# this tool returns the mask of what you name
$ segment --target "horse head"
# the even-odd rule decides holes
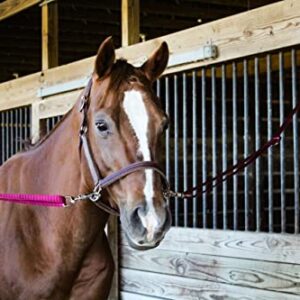
[[[95,66],[92,78],[92,84],[89,107],[87,114],[88,138],[95,162],[103,178],[135,162],[148,161],[157,161],[161,151],[161,138],[168,123],[168,118],[162,109],[159,101],[152,88],[152,84],[163,72],[167,65],[169,53],[167,44],[164,42],[141,67],[135,67],[123,60],[116,60],[114,45],[110,37],[101,44],[96,57]],[[156,247],[163,238],[171,223],[170,211],[164,196],[162,179],[158,173],[150,169],[143,169],[130,174],[111,185],[106,191],[106,196],[111,206],[119,209],[121,222],[123,228],[131,246],[138,249],[146,249]]]

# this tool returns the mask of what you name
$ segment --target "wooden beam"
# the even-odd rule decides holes
[[[58,5],[56,0],[52,2],[48,3],[42,5],[42,70],[46,70],[58,66]]]
[[[122,46],[126,46],[138,43],[139,42],[140,18],[140,0],[122,0]]]
[[[172,227],[159,247],[162,250],[170,250],[187,253],[194,253],[244,259],[244,258],[256,260],[296,264],[300,262],[300,253],[298,250],[300,247],[300,237],[289,234],[278,234],[236,231],[212,230],[180,228]],[[128,246],[126,239],[122,237],[122,244]]]
[[[259,300],[265,299],[298,300],[300,295],[289,294],[257,289],[241,286],[237,286],[216,282],[186,278],[182,276],[172,276],[159,273],[155,273],[140,271],[129,269],[122,269],[121,273],[122,277],[122,291],[132,293],[136,293],[140,295],[151,296],[155,299],[183,299],[188,300],[201,299],[205,300],[214,299],[236,299]],[[131,298],[121,298],[124,299],[133,299]],[[138,297],[137,299],[142,299]]]
[[[295,264],[275,262],[269,262],[258,260],[248,259],[245,252],[244,259],[200,254],[188,252],[181,252],[177,251],[171,247],[167,250],[163,250],[159,247],[145,252],[135,250],[128,246],[121,246],[122,253],[120,259],[122,268],[126,268],[155,273],[161,273],[171,275],[223,283],[239,286],[245,286],[258,289],[290,293],[300,295],[300,264]],[[240,239],[241,234],[237,233]],[[223,236],[226,237],[226,231]]]
[[[0,21],[5,19],[18,13],[24,10],[41,2],[41,0],[7,0],[1,3],[0,4]]]

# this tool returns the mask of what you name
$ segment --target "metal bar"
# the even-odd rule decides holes
[[[2,165],[5,160],[5,116],[4,112],[2,112],[0,113],[1,115],[1,134],[2,132],[1,141],[1,159],[2,159],[1,163]]]
[[[161,93],[160,91],[161,87],[160,79],[157,79],[156,82],[156,93],[159,98]]]
[[[19,124],[20,126],[18,111],[19,113],[19,108],[18,108],[14,110],[14,118],[15,118],[14,122],[15,126],[14,130],[15,140],[15,146],[16,152],[19,152],[19,137],[20,139],[19,132]]]
[[[188,187],[188,164],[187,155],[188,157],[187,148],[187,84],[186,73],[183,73],[183,78],[182,76],[183,82],[183,104],[182,108],[183,128],[182,126],[183,134],[183,163],[184,189],[185,191]],[[184,227],[188,227],[188,199],[184,197]]]
[[[211,58],[216,58],[217,56],[217,46],[213,45],[204,45],[206,46],[199,47],[199,48],[192,51],[189,51],[181,53],[171,55],[169,59],[168,66],[174,66],[184,64],[188,62],[194,61],[194,62],[203,60]]]
[[[267,135],[267,139],[270,140],[272,136],[272,84],[271,71],[272,73],[271,66],[271,56],[269,53],[266,57],[267,65],[267,129],[268,127]],[[268,151],[268,197],[269,223],[268,221],[269,232],[273,232],[273,152],[272,148],[269,148]]]
[[[206,140],[206,71],[203,67],[201,70],[201,88],[202,86],[201,94],[201,98],[202,106],[201,104],[202,116],[202,130],[201,134],[202,144],[202,181],[205,182],[207,177],[207,168],[206,145],[207,141]],[[202,209],[203,229],[207,228],[207,196],[205,192],[202,196]]]
[[[166,144],[165,153],[166,158],[165,161],[165,166],[166,176],[169,181],[170,181],[170,130],[169,127],[166,131],[165,138],[165,146]],[[169,77],[165,77],[165,107],[167,116],[170,116],[170,106],[169,87]]]
[[[233,134],[233,164],[236,164],[238,160],[238,144],[237,123],[237,83],[236,64],[234,61],[232,64],[232,104]],[[234,175],[233,180],[233,229],[236,230],[238,229],[238,177]]]
[[[216,129],[217,128],[216,121],[216,80],[215,67],[211,67],[211,94],[212,116],[212,124],[211,122],[212,128],[212,176],[214,177],[217,173],[217,156],[216,152],[217,150]],[[218,210],[217,203],[217,187],[215,187],[212,192],[213,202],[213,229],[217,229],[217,214]]]
[[[198,163],[198,158],[197,147],[198,143],[197,126],[197,75],[196,71],[193,71],[192,76],[192,122],[193,120],[192,133],[193,139],[192,143],[192,147],[193,165],[192,164],[193,172],[193,186],[197,186],[198,182],[197,180],[198,168],[197,161]],[[197,197],[193,199],[193,227],[196,228],[198,223],[198,199]]]
[[[14,125],[13,110],[10,110],[9,116],[10,118],[10,142],[9,157],[13,156],[15,153],[15,149],[14,145],[15,147],[14,140]]]
[[[281,210],[281,232],[286,232],[286,202],[285,185],[286,187],[285,178],[285,135],[284,131],[281,135],[280,152],[280,188]],[[285,98],[284,91],[284,60],[282,51],[280,51],[279,54],[279,104],[280,122],[281,125],[284,121],[284,96]]]
[[[9,111],[7,111],[5,112],[6,122],[6,144],[5,155],[5,159],[6,161],[9,157]]]
[[[293,154],[294,176],[294,211],[295,211],[294,215],[295,219],[294,218],[295,229],[294,231],[296,235],[297,234],[299,233],[299,158],[298,139],[299,141],[298,132],[298,117],[297,119],[298,114],[296,114],[293,119]],[[296,51],[294,48],[291,50],[292,68],[292,103],[293,107],[295,107],[297,103],[298,99],[297,98],[297,80],[296,57]]]
[[[177,192],[178,188],[178,180],[179,182],[178,173],[178,161],[179,157],[178,152],[178,144],[179,140],[178,131],[178,79],[177,75],[174,75],[174,176],[174,187]],[[179,226],[179,214],[178,197],[175,197],[175,226]]]
[[[259,61],[258,57],[255,57],[254,63],[255,63],[254,69],[255,75],[254,73],[255,93],[255,149],[257,150],[259,149],[261,145],[260,124],[260,99],[259,88],[260,84],[259,75]],[[258,158],[255,163],[255,184],[256,206],[256,230],[259,231],[261,230],[261,163],[260,158]]]
[[[228,144],[227,137],[227,120],[226,99],[226,67],[224,63],[222,66],[222,120],[222,170],[226,170],[227,168],[227,142]],[[227,181],[224,181],[222,185],[223,207],[223,229],[226,230],[227,228]]]
[[[248,87],[248,66],[247,59],[243,59],[243,67],[244,89],[244,141],[244,158],[246,158],[249,154],[249,108]],[[244,209],[245,227],[245,231],[249,231],[249,191],[250,193],[249,186],[249,169],[247,166],[244,170]]]

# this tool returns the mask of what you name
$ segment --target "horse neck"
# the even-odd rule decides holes
[[[38,176],[46,179],[41,179],[41,189],[37,191],[39,193],[69,195],[77,195],[91,192],[90,187],[92,179],[87,166],[85,160],[79,147],[79,130],[83,116],[79,113],[76,105],[63,119],[48,137],[36,149],[32,155],[33,160],[36,164],[35,168]],[[75,213],[77,217],[74,219],[78,220],[78,225],[80,233],[78,236],[84,235],[88,236],[93,235],[93,231],[99,232],[99,229],[104,227],[107,221],[108,215],[101,210],[89,201],[81,202],[75,204],[70,212],[73,215],[72,220]],[[62,219],[61,214],[65,214],[62,209],[61,211],[50,214],[50,218],[58,219]]]
[[[77,108],[77,103],[74,108],[66,115],[52,132],[33,152],[33,157],[37,164],[36,168],[39,170],[39,176],[46,176],[47,180],[47,185],[52,192],[75,194],[89,192],[90,176],[85,162],[82,160],[79,145],[79,130],[82,117]],[[43,159],[35,159],[38,157]],[[45,170],[46,174],[42,174]]]

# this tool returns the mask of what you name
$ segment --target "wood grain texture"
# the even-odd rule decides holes
[[[120,299],[123,300],[147,300],[164,299],[159,297],[157,297],[147,296],[139,294],[126,292],[121,292],[120,295]]]
[[[289,234],[276,234],[236,231],[212,230],[172,227],[161,244],[157,249],[211,255],[244,259],[245,258],[260,261],[269,261],[296,264],[300,263],[300,236]],[[122,244],[127,245],[126,241],[123,237]]]
[[[5,19],[26,9],[41,2],[41,0],[7,0],[0,3],[0,21]]]
[[[122,20],[121,24],[122,28],[122,46],[126,46],[135,44],[139,42],[140,26],[140,0],[122,0]]]
[[[223,283],[240,286],[244,286],[266,290],[292,293],[300,295],[300,265],[288,264],[242,259],[203,255],[185,252],[177,252],[173,250],[167,250],[155,249],[144,252],[134,250],[129,247],[125,246],[121,248],[122,254],[120,259],[121,263],[121,267],[143,271],[165,274],[210,281]]]
[[[155,273],[145,272],[127,269],[122,269],[121,272],[122,278],[121,282],[122,290],[128,292],[157,297],[161,297],[165,299],[192,300],[198,299],[205,300],[225,299],[236,300],[262,300],[273,299],[290,300],[299,299],[299,296],[288,294],[249,288],[230,285],[217,282],[213,282],[193,279],[177,276],[173,276]]]
[[[65,114],[66,113],[70,110],[78,99],[80,94],[82,90],[76,90],[74,91],[60,94],[53,96],[47,98],[47,101],[43,100],[42,100],[38,102],[39,110],[39,115],[40,119],[50,118],[51,117]]]

